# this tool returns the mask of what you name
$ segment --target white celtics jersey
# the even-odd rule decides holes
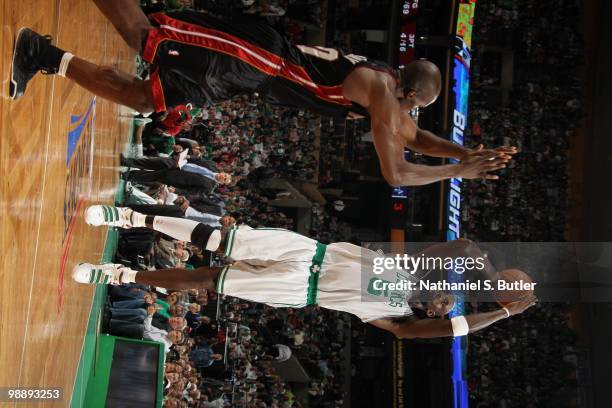
[[[336,243],[328,245],[322,268],[323,272],[320,277],[318,289],[318,304],[323,307],[347,312],[355,315],[365,322],[386,317],[398,317],[413,314],[407,302],[408,295],[404,292],[395,294],[388,291],[379,291],[373,290],[372,279],[379,279],[371,271],[373,257],[379,256],[376,252],[348,243]]]
[[[348,243],[323,244],[294,232],[280,229],[254,229],[247,226],[240,226],[229,232],[226,254],[237,261],[222,271],[218,281],[217,290],[221,293],[277,307],[303,307],[310,304],[317,304],[325,308],[347,312],[355,315],[364,321],[385,317],[402,316],[412,313],[407,303],[378,296],[361,289],[369,285],[361,282],[362,254],[367,258],[376,253]]]

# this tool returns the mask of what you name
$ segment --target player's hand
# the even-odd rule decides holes
[[[156,307],[153,305],[151,305],[147,307],[147,313],[149,316],[153,316],[154,315],[156,311]]]
[[[181,205],[181,209],[184,211],[188,211],[187,210],[190,206],[190,202],[185,197]]]
[[[485,149],[483,144],[480,144],[473,149],[469,149],[466,153],[461,159],[462,161],[466,158],[470,156],[480,156],[491,153],[495,153],[499,155],[499,157],[509,160],[513,158],[512,156],[519,152],[515,146],[502,146],[492,149]]]
[[[458,165],[457,177],[468,179],[477,179],[481,178],[494,180],[499,179],[499,177],[488,173],[505,168],[506,164],[509,160],[504,157],[504,154],[493,151],[490,151],[485,153],[470,154],[466,155],[462,161]]]
[[[184,212],[189,208],[190,204],[190,202],[184,196],[180,196],[175,199],[174,204],[180,206],[181,210]]]
[[[510,316],[513,316],[522,313],[532,306],[537,303],[537,297],[533,295],[530,295],[518,301],[507,304],[506,309],[510,312]]]

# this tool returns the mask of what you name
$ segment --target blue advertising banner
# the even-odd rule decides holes
[[[452,77],[451,79],[454,84],[452,91],[454,98],[451,98],[452,123],[449,139],[458,144],[463,145],[464,141],[464,132],[467,124],[472,35],[474,12],[477,0],[461,0],[459,6],[457,17],[455,51],[453,61]],[[454,390],[454,408],[468,408],[468,391],[466,358],[467,350],[467,343],[466,336],[453,338],[451,350],[453,365],[452,379]],[[448,181],[447,204],[447,223],[446,240],[450,241],[459,238],[461,233],[461,205],[462,179],[454,178]],[[458,292],[454,294],[457,298],[456,307],[450,312],[450,317],[464,314],[464,305],[462,293]],[[463,275],[451,269],[449,273],[449,282],[463,282]]]

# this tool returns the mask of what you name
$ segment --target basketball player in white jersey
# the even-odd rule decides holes
[[[105,225],[125,228],[136,227],[148,227],[177,239],[191,242],[207,250],[220,252],[230,260],[231,264],[223,267],[203,267],[192,270],[178,268],[141,272],[116,264],[95,265],[84,263],[75,266],[72,279],[85,284],[118,284],[135,282],[168,288],[181,289],[202,288],[213,289],[220,293],[276,307],[302,307],[313,305],[354,314],[362,320],[389,331],[401,338],[426,338],[464,335],[483,328],[497,321],[523,312],[537,301],[534,296],[530,296],[496,311],[455,317],[449,320],[439,319],[420,319],[415,316],[406,298],[396,298],[389,302],[379,300],[374,294],[362,291],[360,273],[362,265],[372,265],[370,260],[380,254],[349,243],[334,243],[326,245],[291,231],[279,229],[254,229],[247,226],[236,226],[221,230],[187,219],[144,215],[128,209],[96,204],[86,210],[86,223],[96,226]],[[444,317],[454,306],[453,295],[440,292],[432,301],[422,306],[429,317]]]

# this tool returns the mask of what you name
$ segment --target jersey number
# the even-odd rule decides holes
[[[302,45],[298,45],[297,47],[302,53],[316,57],[324,60],[331,61],[338,60],[339,54],[337,50],[331,48],[306,46]]]
[[[315,47],[300,45],[296,46],[302,53],[313,56],[317,58],[329,61],[336,61],[339,57],[339,53],[336,49],[321,47]],[[362,56],[353,54],[348,54],[343,56],[351,63],[355,65],[364,61],[367,61],[367,57]]]
[[[349,54],[344,56],[347,59],[354,65],[355,65],[361,62],[367,61],[367,57],[362,56],[353,54]]]

